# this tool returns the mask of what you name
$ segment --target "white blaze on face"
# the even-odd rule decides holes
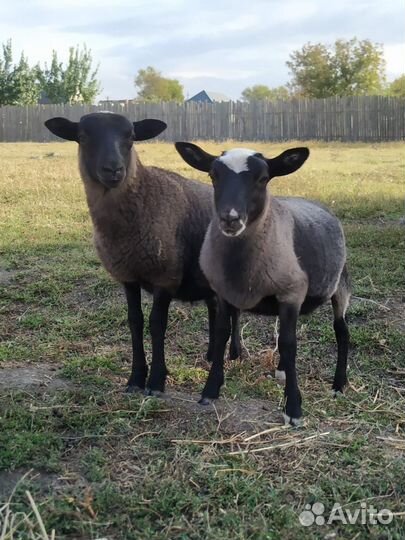
[[[224,152],[226,153],[217,159],[223,163],[231,170],[236,173],[239,173],[248,170],[248,166],[247,161],[249,156],[251,156],[258,152],[252,150],[241,148],[237,148]]]

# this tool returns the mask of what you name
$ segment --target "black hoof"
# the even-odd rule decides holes
[[[147,388],[146,388],[144,392],[144,395],[147,396],[152,396],[158,398],[163,398],[165,393],[159,390],[154,390]]]
[[[300,392],[294,399],[287,399],[283,413],[284,419],[286,424],[290,424],[294,426],[300,426],[300,420],[302,417],[302,408],[301,406],[302,400]]]
[[[201,405],[205,406],[210,405],[212,404],[214,400],[210,398],[206,397],[201,397],[199,401],[197,402]]]
[[[302,427],[304,424],[303,420],[301,417],[297,418],[291,417],[284,413],[283,412],[284,423],[285,425],[289,425],[293,427]]]
[[[347,384],[347,382],[345,382],[341,384],[337,383],[333,383],[332,387],[332,391],[337,395],[338,394],[344,394],[344,390]]]
[[[143,393],[144,391],[144,389],[139,387],[140,386],[134,385],[127,385],[125,389],[125,393]]]
[[[242,359],[242,349],[240,345],[238,346],[234,346],[231,344],[229,351],[229,360],[231,360]]]

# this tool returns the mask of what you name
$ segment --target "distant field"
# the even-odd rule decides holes
[[[303,196],[324,202],[342,219],[347,237],[354,298],[348,314],[353,344],[350,356],[349,387],[344,398],[331,400],[330,387],[336,355],[329,305],[309,318],[300,319],[297,363],[306,423],[303,429],[286,429],[281,424],[282,389],[271,376],[275,361],[274,320],[243,315],[244,360],[227,364],[226,385],[215,409],[202,409],[194,403],[208,373],[204,357],[207,340],[207,321],[204,307],[175,304],[171,310],[167,338],[167,356],[170,373],[167,401],[122,393],[130,367],[130,344],[123,293],[101,267],[92,247],[91,226],[77,167],[76,145],[68,143],[40,144],[36,143],[0,144],[0,540],[13,537],[1,532],[6,514],[15,520],[14,538],[45,538],[24,492],[29,489],[49,535],[55,528],[56,538],[89,539],[253,540],[292,539],[404,539],[405,526],[405,227],[401,219],[404,213],[405,179],[403,143],[371,145],[309,142],[311,158],[295,175],[271,181],[272,193]],[[396,513],[390,525],[330,523],[303,527],[298,518],[305,504],[323,503],[326,519],[335,502],[353,511],[366,505]],[[205,181],[209,178],[185,165],[171,144],[156,143],[137,145],[143,163],[174,169],[183,175]],[[266,144],[228,143],[200,143],[209,152],[216,153],[233,146],[248,146],[271,156],[301,143]],[[2,506],[16,487],[10,505]],[[146,333],[146,348],[150,353],[150,340]],[[249,436],[271,430],[248,441]],[[145,296],[145,312],[150,308]]]

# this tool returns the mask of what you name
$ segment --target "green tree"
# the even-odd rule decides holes
[[[399,77],[390,83],[388,87],[388,95],[396,97],[405,97],[405,74],[404,74]]]
[[[2,58],[0,58],[0,105],[27,105],[36,103],[40,92],[35,69],[29,66],[27,59],[22,52],[18,65],[13,63],[12,43],[9,39],[2,47]]]
[[[100,85],[97,79],[98,66],[93,70],[91,51],[84,45],[83,50],[80,50],[79,46],[70,48],[68,61],[65,67],[59,60],[55,49],[52,53],[52,58],[50,66],[46,64],[43,70],[38,64],[36,68],[37,75],[42,91],[52,103],[92,103],[97,95],[100,91]]]
[[[291,97],[288,89],[284,86],[282,86],[271,88],[265,85],[259,85],[261,84],[250,87],[245,88],[241,95],[242,99],[249,102],[254,101],[268,100],[269,101],[282,100],[286,100]]]
[[[2,57],[0,57],[0,106],[9,104],[9,101],[11,96],[10,77],[12,69],[12,50],[11,39],[4,44],[2,44]]]
[[[165,101],[184,101],[183,87],[178,80],[163,77],[161,73],[149,65],[146,69],[140,69],[138,72],[134,82],[137,89],[137,99],[141,101],[148,101],[152,102]]]
[[[12,100],[14,105],[31,105],[37,103],[40,93],[40,88],[38,83],[35,69],[30,67],[28,63],[28,59],[22,54],[19,62],[15,67],[12,73],[11,80],[12,82],[13,96]]]
[[[296,94],[306,97],[323,98],[337,95],[339,96],[375,94],[384,93],[385,79],[385,64],[382,46],[367,40],[360,41],[355,38],[349,40],[337,40],[332,47],[320,43],[316,44],[307,43],[301,50],[292,53],[287,65],[292,75],[292,80],[289,86]]]

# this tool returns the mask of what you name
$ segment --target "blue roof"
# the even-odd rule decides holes
[[[211,103],[216,102],[231,101],[229,97],[224,94],[216,92],[212,92],[203,90],[201,91],[185,101],[202,102],[206,102]]]

